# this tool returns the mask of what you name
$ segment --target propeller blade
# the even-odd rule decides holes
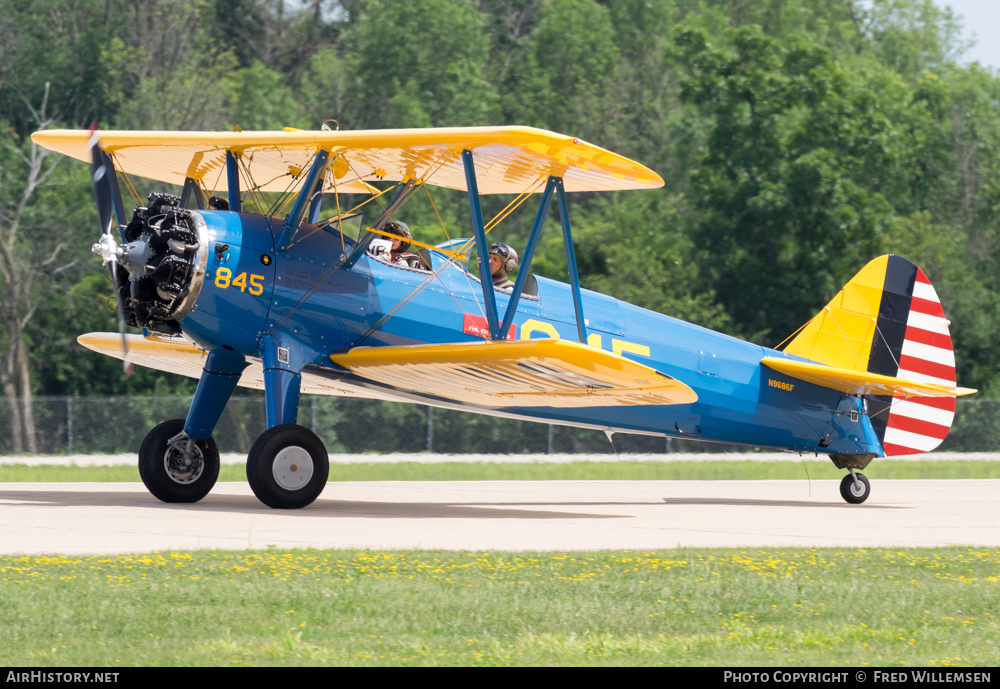
[[[110,175],[114,174],[113,170],[108,170],[105,158],[99,146],[99,134],[95,131],[92,135],[88,145],[91,151],[91,171],[93,192],[98,211],[102,234],[110,234],[112,230],[113,218],[113,200]]]
[[[118,318],[118,323],[124,357],[123,360],[123,369],[126,380],[130,376],[134,369],[129,349],[127,343],[124,312],[121,297],[118,274],[118,263],[116,259],[109,262],[111,270],[112,281],[116,297],[116,307]]]
[[[131,359],[125,334],[125,318],[118,272],[120,250],[113,234],[113,218],[114,208],[111,176],[115,172],[108,165],[99,144],[99,136],[95,125],[88,145],[91,151],[91,169],[93,193],[97,207],[102,233],[101,243],[94,245],[94,250],[110,267],[115,296],[119,330],[121,335],[124,358],[123,368],[126,379],[130,376],[134,368]]]

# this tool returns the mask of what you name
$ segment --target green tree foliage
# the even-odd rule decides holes
[[[611,16],[607,9],[592,0],[554,0],[541,6],[537,24],[518,61],[511,70],[511,77],[503,103],[507,120],[574,134],[589,139],[598,138],[606,123],[603,103],[619,57]]]
[[[871,4],[870,8],[860,11],[863,35],[870,38],[865,45],[870,52],[878,56],[880,61],[910,79],[919,78],[925,71],[939,69],[955,61],[966,47],[960,40],[961,27],[947,3],[936,3],[932,0],[880,0]]]
[[[710,278],[718,296],[745,335],[766,341],[784,337],[814,313],[865,260],[880,251],[882,235],[892,218],[892,209],[877,188],[877,181],[892,169],[887,147],[892,125],[883,115],[871,90],[853,80],[833,62],[827,49],[799,35],[773,40],[754,25],[726,32],[716,48],[702,30],[690,29],[677,36],[689,73],[683,81],[683,97],[711,121],[704,152],[692,174],[692,198],[703,213],[694,242],[709,261]]]
[[[224,129],[234,95],[234,72],[237,62],[231,53],[217,49],[204,26],[209,10],[207,0],[186,0],[180,3],[169,0],[153,0],[134,4],[123,37],[114,36],[101,52],[102,62],[111,76],[105,86],[108,99],[117,105],[116,126],[125,129]]]
[[[341,122],[355,128],[450,126],[487,124],[496,120],[497,92],[482,74],[489,54],[482,17],[473,4],[462,0],[416,0],[404,3],[370,0],[346,39],[354,56],[352,68],[356,86],[351,118]]]
[[[237,71],[233,77],[234,97],[231,117],[234,125],[238,125],[245,130],[277,130],[287,126],[305,128],[314,126],[302,113],[302,108],[294,97],[292,89],[287,84],[284,75],[255,60],[250,66]]]

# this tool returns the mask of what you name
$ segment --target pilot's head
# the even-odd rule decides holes
[[[516,269],[518,264],[518,258],[516,253],[513,248],[503,243],[498,242],[491,245],[489,249],[490,270],[494,278],[501,277],[505,277]]]
[[[387,233],[396,236],[392,237],[392,253],[397,255],[405,252],[410,248],[411,242],[406,240],[412,239],[412,234],[407,225],[400,221],[390,221],[383,226],[383,230]]]

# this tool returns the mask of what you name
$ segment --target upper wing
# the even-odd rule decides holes
[[[372,347],[362,347],[329,357],[334,363],[363,378],[394,387],[479,406],[494,407],[578,407],[685,404],[697,401],[697,394],[685,384],[648,367],[613,353],[565,340],[540,339],[536,340],[460,343],[456,344]]]
[[[646,166],[575,138],[529,127],[472,127],[349,131],[179,132],[101,130],[100,147],[113,157],[116,167],[126,173],[182,186],[188,176],[217,191],[227,190],[226,151],[236,154],[250,178],[242,184],[263,191],[286,191],[307,167],[320,148],[330,153],[327,189],[348,192],[370,192],[363,180],[400,181],[414,179],[437,186],[467,190],[461,150],[472,150],[475,155],[477,179],[480,194],[522,193],[551,176],[563,177],[566,191],[604,191],[661,187],[664,181]],[[50,130],[33,133],[32,140],[40,146],[86,161],[91,160],[87,146],[91,133],[84,130]]]

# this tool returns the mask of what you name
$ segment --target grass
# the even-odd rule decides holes
[[[562,480],[755,480],[840,479],[845,473],[827,460],[761,462],[757,461],[592,462],[550,463],[477,463],[447,462],[428,464],[414,462],[331,465],[330,480],[337,481]],[[876,460],[863,472],[871,479],[905,479],[1000,478],[1000,462],[983,460],[924,461]],[[12,464],[0,466],[0,482],[131,482],[140,480],[137,468],[133,465],[88,467],[47,465],[33,466]],[[246,481],[245,468],[241,465],[222,465],[219,481]]]
[[[997,665],[1000,655],[997,617],[1000,613],[1000,551],[970,548],[936,549],[732,549],[572,553],[468,553],[409,551],[268,550],[252,552],[161,552],[124,556],[0,557],[0,646],[6,666],[426,665],[545,665],[902,666]]]

